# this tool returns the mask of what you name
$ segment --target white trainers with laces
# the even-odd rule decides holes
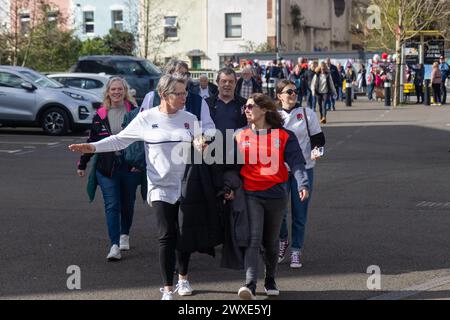
[[[173,293],[171,290],[169,293],[167,290],[166,292],[164,288],[160,288],[160,292],[164,295],[162,295],[162,299],[160,300],[173,300]]]
[[[120,238],[120,250],[126,251],[130,250],[129,237],[128,235],[121,235]]]
[[[110,250],[109,255],[108,253],[107,260],[110,261],[117,261],[121,260],[121,254],[119,246],[115,245],[113,245]]]
[[[292,251],[291,256],[291,262],[290,267],[293,268],[297,269],[302,267],[302,265],[300,261],[301,255],[301,251]]]
[[[179,280],[177,285],[176,286],[175,292],[179,292],[177,293],[181,296],[188,296],[192,295],[193,291],[188,280]]]

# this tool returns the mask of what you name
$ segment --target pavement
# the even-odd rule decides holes
[[[408,105],[394,109],[360,97],[350,108],[338,103],[337,110],[328,113],[328,124],[323,127],[327,141],[324,159],[317,164],[306,238],[303,269],[290,270],[288,258],[279,267],[278,284],[282,294],[274,300],[352,300],[381,299],[385,300],[414,299],[450,300],[450,202],[448,181],[450,174],[450,106],[428,107],[421,105]],[[157,237],[155,217],[141,198],[137,201],[131,240],[132,250],[124,253],[122,261],[110,264],[105,260],[109,245],[100,191],[92,205],[87,201],[86,179],[77,178],[75,165],[78,157],[67,150],[67,145],[85,140],[84,136],[47,137],[38,129],[16,129],[0,128],[0,244],[0,299],[115,299],[160,300],[161,277],[159,271]],[[190,278],[195,294],[189,298],[176,297],[177,300],[238,300],[237,291],[244,281],[244,272],[220,268],[220,250],[218,246],[216,258],[194,253],[190,266]],[[76,266],[80,272],[80,290],[69,290],[73,276],[70,266]],[[261,273],[257,294],[258,300],[266,300],[263,290]],[[380,277],[371,273],[375,269],[380,270]]]

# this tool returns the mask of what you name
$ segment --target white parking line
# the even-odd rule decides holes
[[[0,153],[5,153],[12,154],[22,151],[21,149],[19,150],[0,150]]]
[[[450,276],[445,276],[447,277],[438,278],[422,284],[403,289],[402,290],[385,294],[369,299],[370,300],[398,300],[417,295],[423,292],[427,291],[431,289],[440,287],[450,283]]]
[[[60,143],[58,142],[23,142],[17,141],[19,142],[7,141],[0,141],[0,144],[16,144],[21,145],[19,144],[32,145],[46,145],[50,146],[55,145]]]

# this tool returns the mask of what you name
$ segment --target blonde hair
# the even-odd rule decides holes
[[[114,77],[110,78],[107,84],[104,92],[103,105],[107,110],[111,109],[111,100],[109,96],[109,92],[111,87],[113,83],[118,81],[121,82],[124,88],[124,101],[128,101],[131,102],[132,100],[130,96],[129,87],[128,83],[123,78],[119,77]]]
[[[438,62],[434,62],[432,66],[434,68],[439,68],[439,63]]]

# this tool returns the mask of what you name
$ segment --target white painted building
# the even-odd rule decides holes
[[[10,13],[11,5],[10,0],[0,0],[0,33],[4,31],[9,30],[10,26]]]
[[[234,53],[247,52],[249,46],[257,46],[266,43],[268,39],[267,6],[267,0],[229,0],[225,1],[219,0],[208,0],[208,12],[207,16],[208,20],[207,49],[209,59],[207,67],[211,69],[219,69],[228,58]]]

